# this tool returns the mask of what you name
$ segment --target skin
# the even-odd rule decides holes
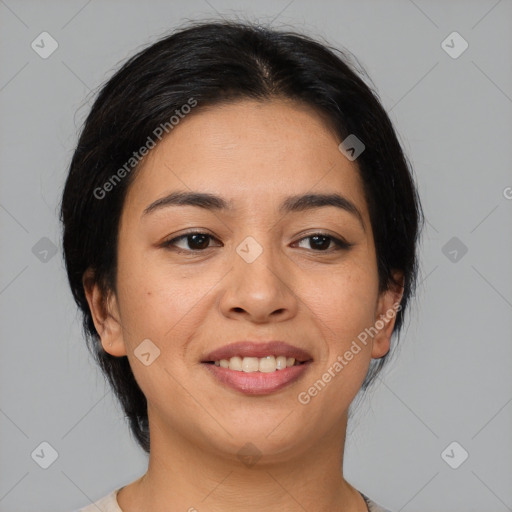
[[[329,511],[362,512],[368,510],[359,492],[344,479],[342,469],[348,407],[360,389],[372,358],[380,358],[389,351],[394,316],[306,406],[298,402],[297,394],[308,389],[351,345],[354,339],[400,301],[403,289],[399,286],[379,294],[376,254],[370,220],[357,167],[338,150],[339,139],[314,110],[286,99],[261,102],[245,100],[193,112],[149,153],[128,192],[119,227],[117,290],[103,295],[90,270],[83,276],[86,294],[104,350],[115,356],[127,356],[137,381],[147,399],[151,446],[147,473],[121,490],[116,498],[123,512],[180,510],[187,511]],[[308,350],[314,361],[301,379],[268,396],[248,396],[220,384],[199,362],[206,353],[234,340],[283,340]],[[282,215],[277,207],[288,195],[335,192],[351,200],[362,215],[364,227],[353,214],[332,206]],[[191,206],[171,206],[143,215],[146,206],[175,190],[208,192],[233,201],[234,212],[213,211]],[[147,337],[160,349],[160,356],[147,367],[136,358],[133,351]],[[235,248],[249,235],[264,249],[252,264],[241,258]],[[249,441],[263,456],[250,468],[241,462],[236,454]],[[327,238],[325,251],[309,237],[319,232],[348,241],[353,247],[339,250]],[[187,237],[166,248],[161,244],[194,229],[213,236],[201,245]]]

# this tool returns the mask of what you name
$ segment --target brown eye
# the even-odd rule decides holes
[[[215,238],[206,233],[198,232],[191,233],[187,233],[185,234],[167,241],[162,244],[166,247],[176,247],[181,250],[190,252],[195,251],[201,251],[210,248],[209,241]],[[177,246],[177,243],[183,241],[189,246],[181,247]]]
[[[300,243],[305,240],[309,240],[309,244],[312,249],[316,252],[330,252],[342,249],[348,249],[353,245],[344,241],[326,234],[321,233],[318,233],[305,237],[297,242]],[[334,247],[331,247],[331,243],[333,243]]]

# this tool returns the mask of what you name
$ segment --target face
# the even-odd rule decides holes
[[[137,381],[147,399],[152,439],[185,439],[205,449],[233,458],[248,441],[270,457],[286,457],[333,441],[341,435],[349,406],[361,386],[371,360],[387,353],[394,321],[393,306],[399,302],[401,289],[379,294],[376,254],[368,210],[356,163],[350,161],[337,149],[340,141],[313,109],[283,100],[256,102],[247,100],[194,112],[180,122],[166,138],[150,152],[127,193],[119,228],[117,288],[104,309],[99,287],[86,284],[87,296],[104,349],[114,356],[127,356]],[[169,200],[177,192],[215,195],[200,206]],[[319,196],[314,201],[296,200],[303,195]],[[252,341],[222,350],[235,342]],[[332,196],[328,205],[322,195]]]

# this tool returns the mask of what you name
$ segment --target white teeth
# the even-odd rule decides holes
[[[277,370],[282,370],[287,367],[291,367],[295,365],[295,358],[282,356],[277,357],[270,355],[262,358],[252,357],[246,357],[242,358],[238,356],[234,356],[228,360],[224,359],[214,362],[215,366],[219,366],[223,368],[228,368],[237,371],[243,371],[247,373],[258,372],[271,373]]]
[[[235,356],[229,359],[229,369],[238,371],[242,371],[242,360],[239,356]]]
[[[276,360],[274,356],[267,356],[267,357],[259,359],[259,364],[258,368],[260,372],[268,373],[273,372],[277,369]]]
[[[287,358],[284,356],[278,356],[276,359],[276,368],[280,370],[286,368],[287,364]]]
[[[242,370],[245,372],[253,372],[258,371],[259,367],[259,362],[258,358],[254,357],[244,357],[242,361]]]

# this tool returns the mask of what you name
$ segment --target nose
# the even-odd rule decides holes
[[[222,313],[227,317],[235,319],[244,318],[254,323],[282,322],[290,319],[296,315],[298,310],[298,298],[294,291],[293,277],[296,273],[289,267],[293,264],[280,250],[271,248],[270,244],[263,245],[251,238],[248,244],[242,243],[233,254],[233,267],[225,283],[225,289],[220,304]]]

